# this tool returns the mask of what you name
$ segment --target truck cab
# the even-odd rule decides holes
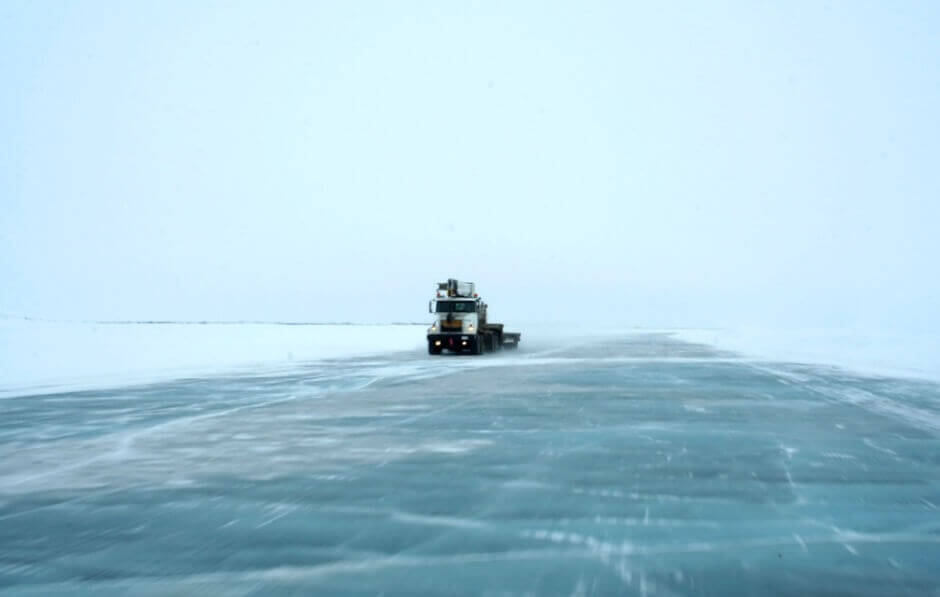
[[[496,351],[505,346],[514,348],[518,344],[519,334],[504,334],[502,324],[492,324],[487,322],[487,306],[475,291],[475,284],[471,282],[461,282],[455,279],[450,279],[446,282],[439,283],[435,297],[429,302],[429,311],[435,316],[427,333],[429,354],[440,354],[445,350],[456,353],[466,352],[477,355],[487,351]]]

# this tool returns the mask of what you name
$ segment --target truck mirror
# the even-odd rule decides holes
[[[429,313],[433,313],[433,300],[431,301],[429,301]]]

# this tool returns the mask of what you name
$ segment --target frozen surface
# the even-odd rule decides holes
[[[315,360],[417,350],[424,345],[424,324],[334,324],[206,323],[124,324],[53,322],[0,318],[0,396],[61,390],[88,389],[171,380],[175,378],[243,372],[287,372],[299,369]],[[703,343],[738,353],[744,358],[837,366],[861,373],[940,380],[940,336],[814,329],[797,330],[726,329],[641,330],[619,327],[520,324],[513,322],[507,329],[524,331],[524,346],[551,343],[563,345],[640,332],[667,332],[692,343]]]
[[[478,357],[429,357],[421,351],[308,363],[289,371],[196,378],[116,389],[51,393],[0,398],[0,589],[19,594],[282,594],[660,594],[786,594],[925,595],[940,591],[940,387],[927,381],[857,376],[826,368],[751,361],[664,334],[635,334],[573,343],[530,343],[518,352]]]
[[[18,319],[0,319],[0,395],[63,388],[90,388],[224,372],[240,369],[277,368],[283,370],[303,361],[411,349],[423,345],[422,325],[367,325],[213,324],[170,323],[162,324],[114,324],[29,321]]]
[[[940,335],[926,331],[919,333],[906,333],[872,330],[867,331],[846,329],[786,329],[739,328],[735,329],[704,329],[675,331],[680,338],[694,342],[705,343],[737,352],[755,358],[830,365],[862,373],[928,379],[940,382]]]

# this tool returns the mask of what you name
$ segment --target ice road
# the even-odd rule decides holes
[[[685,595],[785,594],[922,595],[940,592],[940,386],[931,382],[857,376],[821,367],[753,361],[660,334],[636,334],[478,357],[432,357],[416,352],[320,362],[248,375],[194,379],[115,389],[0,398],[0,593],[25,594],[404,594]]]

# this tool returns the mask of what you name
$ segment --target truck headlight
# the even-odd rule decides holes
[[[470,323],[468,326],[468,330],[471,331],[473,331],[474,327],[474,324]]]

